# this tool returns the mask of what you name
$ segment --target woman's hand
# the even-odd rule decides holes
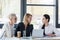
[[[48,36],[53,37],[57,36],[54,34],[48,34]]]

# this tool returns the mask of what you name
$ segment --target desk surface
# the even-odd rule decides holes
[[[49,37],[37,38],[33,38],[29,37],[28,39],[20,38],[13,37],[11,38],[5,38],[7,37],[0,39],[0,40],[4,39],[2,40],[45,40],[43,39],[48,40],[54,40],[52,39],[57,40],[59,39],[60,40],[60,37]],[[1,28],[0,31],[1,35],[2,33],[1,32]]]
[[[22,38],[18,38],[14,37],[12,38],[5,38],[5,40],[45,40],[43,39],[47,40],[51,40],[56,39],[54,40],[60,39],[60,37],[50,37],[38,38],[28,38],[26,39]]]

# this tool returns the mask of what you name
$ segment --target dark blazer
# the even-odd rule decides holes
[[[25,30],[25,26],[23,22],[20,22],[17,27],[15,31],[15,38],[17,35],[17,31],[21,31],[21,37],[23,37],[23,31]],[[29,35],[32,34],[33,29],[33,25],[32,24],[28,24],[26,30],[26,37],[27,37],[31,36]]]

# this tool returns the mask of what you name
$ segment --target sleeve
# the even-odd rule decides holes
[[[5,23],[2,28],[2,30],[6,31],[7,27],[8,27],[8,23]]]
[[[3,36],[5,36],[5,33],[4,33],[6,29],[6,25],[4,24],[0,32],[0,38]]]
[[[21,31],[20,26],[21,28],[21,26],[20,22],[16,28],[15,33],[15,37],[17,37],[17,31]]]
[[[54,31],[56,36],[60,36],[60,31],[58,31],[56,27],[54,27]]]
[[[33,29],[33,25],[31,23],[31,34],[32,36]]]
[[[4,36],[7,36],[6,32],[7,26],[7,24],[4,24],[2,28],[3,33],[4,31]]]

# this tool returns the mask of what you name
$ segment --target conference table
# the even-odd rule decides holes
[[[20,37],[22,38],[13,37],[11,38],[6,38],[3,40],[60,40],[60,37],[46,37],[38,38],[34,38],[30,37],[24,38]]]
[[[22,37],[20,38],[14,37],[9,37],[11,38],[5,37],[0,38],[0,40],[60,40],[60,37],[51,37],[45,36],[47,37],[40,37],[42,38],[34,37],[24,37],[26,38]],[[0,31],[1,34],[0,34],[0,36],[2,35],[3,37],[3,34],[1,33],[1,31],[1,28]]]

